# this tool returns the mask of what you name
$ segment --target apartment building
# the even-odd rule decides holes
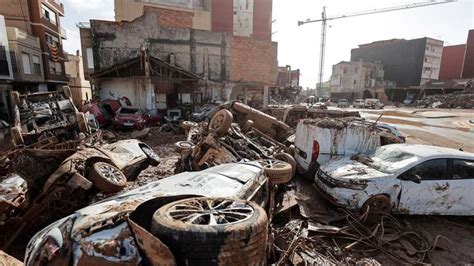
[[[355,62],[361,60],[365,62],[379,62],[383,64],[385,73],[385,79],[395,81],[399,87],[423,86],[430,81],[439,79],[441,63],[441,58],[443,51],[443,41],[425,37],[423,38],[410,40],[400,39],[395,39],[359,45],[359,48],[351,50],[351,61]]]

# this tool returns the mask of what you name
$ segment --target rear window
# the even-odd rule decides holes
[[[136,108],[122,108],[120,111],[121,114],[140,114],[140,109]]]

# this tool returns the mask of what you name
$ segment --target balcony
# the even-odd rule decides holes
[[[53,7],[58,11],[60,16],[64,16],[64,6],[60,1],[56,0],[42,0],[43,3],[47,3],[49,5]]]
[[[67,32],[62,26],[60,29],[60,34],[62,39],[67,40]]]

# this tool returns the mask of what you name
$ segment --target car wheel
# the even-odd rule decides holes
[[[12,106],[16,106],[20,104],[21,103],[20,99],[20,95],[19,92],[15,91],[14,91],[10,92],[10,94],[11,102]]]
[[[273,184],[284,184],[290,182],[292,178],[292,167],[289,163],[277,160],[267,159],[265,160],[259,160],[258,163],[263,167],[265,174]]]
[[[204,265],[264,265],[266,261],[266,250],[268,238],[268,219],[264,210],[255,203],[236,199],[214,198],[190,198],[168,204],[158,209],[154,214],[152,219],[151,232],[166,244],[171,250],[177,259],[179,264],[186,265],[191,265],[195,264]]]
[[[296,172],[296,168],[297,164],[295,159],[294,158],[294,157],[287,153],[282,153],[275,155],[274,158],[281,161],[286,162],[290,164],[292,168],[292,177],[294,176]]]
[[[181,127],[185,130],[191,130],[193,128],[198,126],[198,124],[194,122],[188,121],[184,121],[183,123],[182,121]]]
[[[127,180],[125,176],[119,169],[112,165],[104,162],[96,162],[93,166],[89,175],[89,178],[93,185],[99,189],[103,192],[107,194],[114,193],[121,191],[127,184]]]
[[[227,133],[231,126],[233,120],[233,116],[231,112],[227,110],[221,110],[215,114],[212,118],[209,125],[209,129],[217,134],[217,136],[221,137],[225,135]]]
[[[195,144],[189,141],[180,141],[175,143],[175,148],[176,152],[181,153],[185,151],[191,151],[195,148]]]
[[[390,199],[385,195],[377,195],[370,197],[363,205],[361,211],[363,213],[368,212],[369,215],[380,214],[390,214],[392,208]]]
[[[16,146],[22,145],[24,144],[24,140],[21,132],[22,132],[21,128],[18,126],[16,127],[12,127],[11,130],[11,135],[12,141],[15,147]]]
[[[88,133],[89,129],[88,124],[88,122],[84,113],[80,112],[78,113],[76,113],[76,119],[79,129],[80,132],[84,133]]]
[[[146,146],[142,146],[141,148],[144,154],[147,156],[149,164],[153,166],[158,166],[160,163],[160,159],[159,157],[150,147]]]

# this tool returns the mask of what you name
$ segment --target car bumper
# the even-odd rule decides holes
[[[335,186],[330,186],[320,178],[319,178],[317,173],[315,179],[314,186],[319,193],[325,198],[333,204],[339,207],[341,207],[352,211],[356,211],[360,208],[364,201],[364,194],[363,190],[359,190],[347,188],[343,188]]]

